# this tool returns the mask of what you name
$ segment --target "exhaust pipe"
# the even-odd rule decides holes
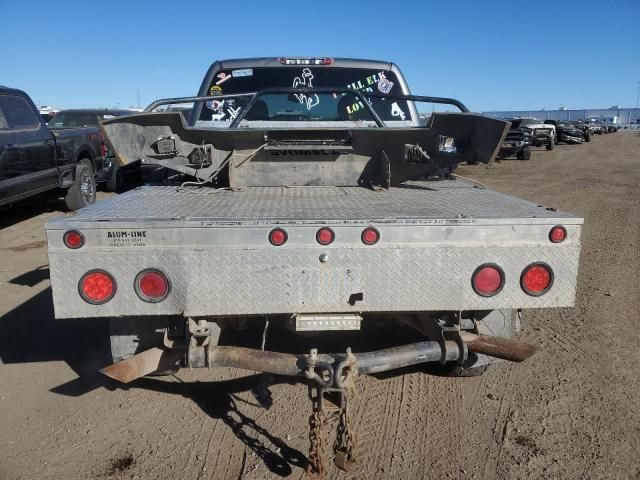
[[[467,332],[461,332],[460,336],[466,344],[469,352],[477,353],[515,362],[522,362],[534,354],[538,350],[535,346],[518,340],[502,337],[479,335]]]

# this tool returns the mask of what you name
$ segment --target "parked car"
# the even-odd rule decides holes
[[[572,121],[568,122],[575,126],[583,132],[583,138],[585,142],[590,142],[592,134],[593,134],[591,126],[587,123],[583,121]]]
[[[114,118],[119,116],[131,114],[136,112],[129,110],[92,109],[91,109],[68,109],[58,111],[49,121],[49,128],[54,129],[76,128],[83,127],[97,127],[104,120]]]
[[[514,155],[519,160],[529,160],[531,157],[530,142],[531,138],[531,134],[530,130],[516,126],[512,123],[510,128],[507,133],[502,145],[496,158],[506,158]]]
[[[34,103],[26,93],[20,90],[0,86],[0,206],[6,206],[35,195],[60,189],[65,190],[65,203],[69,209],[75,210],[94,203],[96,192],[96,182],[94,172],[105,174],[103,167],[106,147],[103,136],[96,127],[58,130],[49,130]]]
[[[584,142],[584,130],[572,124],[571,122],[563,120],[545,120],[544,124],[554,125],[555,127],[558,138],[558,142],[562,142],[570,144],[579,144]]]
[[[56,114],[58,110],[54,109],[53,107],[47,106],[41,106],[37,108],[39,112],[42,117],[44,122],[48,123],[51,118]]]
[[[532,118],[519,118],[515,119],[508,119],[511,123],[513,128],[521,128],[529,131],[530,135],[529,144],[536,147],[545,146],[547,150],[552,150],[557,141],[555,127],[554,125],[546,124],[539,120]]]
[[[595,118],[587,118],[583,120],[585,121],[584,122],[589,125],[593,133],[599,135],[605,133],[609,133],[607,127],[602,123]]]
[[[114,110],[106,109],[68,109],[59,111],[51,118],[48,124],[49,128],[56,130],[84,127],[94,127],[97,129],[99,124],[105,120],[135,113],[133,110],[121,109]],[[108,191],[115,191],[123,184],[123,172],[118,172],[118,165],[113,156],[107,150],[107,153],[104,164],[101,168],[105,168],[103,188]]]
[[[618,116],[614,115],[612,116],[595,116],[587,117],[584,121],[588,123],[592,123],[596,124],[601,127],[603,133],[608,133],[617,132],[618,128]]]

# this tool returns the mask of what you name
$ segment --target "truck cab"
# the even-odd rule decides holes
[[[265,89],[292,88],[323,88],[341,86],[352,90],[389,95],[410,95],[410,90],[399,68],[393,63],[368,60],[317,58],[254,58],[248,59],[218,61],[213,63],[205,76],[198,92],[199,96],[212,96],[244,94]],[[299,127],[335,124],[343,126],[345,121],[363,122],[363,126],[374,124],[361,100],[350,95],[338,95],[328,91],[308,94],[283,94],[273,93],[262,96],[247,114],[240,125],[248,127],[259,125],[251,122],[269,122],[270,127],[285,128],[293,123]],[[193,109],[189,124],[198,127],[228,127],[239,111],[248,103],[248,96],[227,100],[200,102]],[[371,98],[371,106],[388,127],[417,126],[421,124],[415,102],[382,98]]]

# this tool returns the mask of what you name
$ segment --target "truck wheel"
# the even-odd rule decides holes
[[[547,144],[546,145],[546,150],[549,151],[553,150],[554,148],[554,143],[553,139],[550,138]]]
[[[591,140],[591,135],[588,133],[587,132],[584,136],[585,143],[586,142],[590,142]]]
[[[94,177],[91,168],[84,164],[78,164],[76,167],[74,182],[67,192],[65,199],[66,206],[71,210],[77,210],[94,203],[96,198],[96,186]]]
[[[517,159],[520,160],[530,160],[531,156],[531,152],[530,147],[526,146],[517,153]]]
[[[91,171],[93,175],[94,172],[94,168],[91,159],[85,157],[78,160],[78,165],[86,165]]]
[[[108,181],[104,185],[104,189],[109,192],[115,192],[121,188],[123,181],[123,176],[122,172],[118,167],[118,166],[114,161],[113,165],[111,175]]]

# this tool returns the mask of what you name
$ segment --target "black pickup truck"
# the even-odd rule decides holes
[[[532,134],[530,130],[525,128],[520,127],[518,123],[514,124],[512,123],[504,139],[501,147],[496,158],[503,159],[514,155],[519,160],[530,160],[531,156],[531,148],[530,150]]]
[[[103,167],[106,148],[103,136],[97,128],[66,129],[53,131],[47,127],[34,104],[27,94],[20,90],[0,86],[0,206],[5,206],[38,194],[46,192],[65,191],[65,203],[69,209],[75,210],[94,203],[96,194],[96,179],[103,175],[106,182],[109,171]]]
[[[554,125],[556,129],[556,133],[558,138],[558,143],[563,142],[569,144],[580,144],[586,141],[585,132],[583,128],[575,125],[572,122],[563,120],[545,120],[544,123],[550,125]]]
[[[61,130],[93,127],[98,132],[98,125],[105,120],[125,115],[129,115],[136,112],[132,110],[124,109],[113,110],[96,108],[98,109],[72,109],[60,110],[51,118],[47,124],[50,129],[55,133]],[[96,182],[101,183],[102,188],[107,191],[116,191],[124,182],[122,175],[124,172],[119,171],[112,155],[103,152],[100,157],[92,157],[93,168],[96,173]],[[104,137],[100,132],[100,148],[104,148]]]

